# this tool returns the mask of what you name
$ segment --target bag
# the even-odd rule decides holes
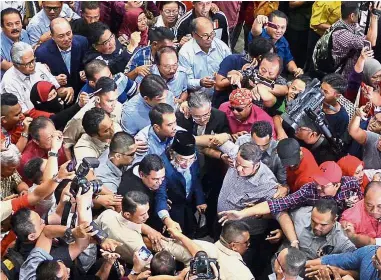
[[[340,62],[338,66],[335,67],[335,62],[332,56],[332,51],[333,47],[332,38],[333,33],[338,30],[347,29],[344,25],[339,25],[335,27],[328,29],[324,34],[318,41],[315,46],[312,58],[315,71],[320,72],[325,74],[330,73],[334,73],[339,68],[344,65],[350,56],[346,55]]]

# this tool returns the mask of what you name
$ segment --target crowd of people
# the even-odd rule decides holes
[[[381,271],[381,69],[380,2],[329,1],[0,1],[1,21],[1,278],[13,280],[120,279],[180,280],[189,279],[242,280],[353,279],[368,280],[379,279]]]

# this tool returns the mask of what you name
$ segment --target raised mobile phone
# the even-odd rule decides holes
[[[364,47],[365,48],[369,51],[370,50],[372,50],[371,42],[367,40],[365,40],[363,41]]]
[[[267,21],[266,26],[270,27],[274,29],[278,29],[278,25],[272,22],[268,22]]]
[[[147,261],[150,257],[152,254],[150,250],[149,250],[144,246],[142,246],[140,250],[138,252],[139,258],[143,260],[143,261]]]
[[[72,172],[75,171],[75,166],[76,168],[77,163],[75,158],[73,158],[69,163],[67,166],[67,170],[68,172]]]

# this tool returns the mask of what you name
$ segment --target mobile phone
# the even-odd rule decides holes
[[[76,168],[77,163],[75,158],[73,158],[69,163],[67,166],[67,170],[68,172],[72,172],[75,171],[75,166]]]
[[[267,22],[266,25],[267,26],[274,29],[278,29],[278,25],[272,22]]]
[[[276,233],[269,233],[267,236],[267,238],[273,237],[276,236]]]
[[[364,47],[364,48],[368,50],[368,51],[371,50],[372,50],[371,42],[367,40],[365,40],[363,41]]]
[[[147,261],[151,256],[152,254],[150,250],[149,250],[144,246],[142,246],[140,250],[138,252],[139,258],[143,260],[143,261]]]

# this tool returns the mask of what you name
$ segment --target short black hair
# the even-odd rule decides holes
[[[260,36],[258,36],[253,38],[253,41],[250,42],[248,46],[248,52],[251,58],[259,58],[257,57],[262,56],[268,53],[272,50],[275,51],[275,47],[273,43],[270,40]]]
[[[111,140],[109,150],[110,148],[110,153],[126,153],[135,142],[133,136],[125,132],[121,131],[114,134]]]
[[[88,30],[89,28],[88,39],[90,44],[93,45],[98,43],[100,38],[104,33],[106,30],[110,30],[109,26],[99,21],[100,22],[95,22],[90,24]]]
[[[162,160],[159,155],[153,154],[149,154],[145,156],[139,164],[139,166],[138,171],[143,173],[145,175],[149,175],[151,171],[158,171],[164,168],[164,164]]]
[[[39,184],[40,181],[43,175],[43,172],[41,171],[41,167],[43,163],[43,159],[39,157],[34,157],[36,158],[31,159],[25,164],[23,169],[25,177],[31,181],[35,184]]]
[[[347,90],[348,84],[348,82],[346,78],[345,78],[341,75],[337,73],[332,73],[324,76],[322,80],[322,83],[326,83],[330,85],[333,89],[337,91],[339,94],[344,95]]]
[[[309,75],[304,74],[302,75],[301,75],[293,79],[293,81],[298,80],[300,80],[304,82],[306,86],[310,84],[312,81],[311,77],[307,76]]]
[[[36,117],[38,118],[33,119],[29,126],[28,132],[32,139],[39,141],[40,139],[39,130],[47,127],[48,123],[54,124],[51,119],[48,118],[43,116]]]
[[[1,116],[5,116],[8,112],[7,108],[5,107],[9,107],[14,106],[18,104],[18,97],[11,93],[4,93],[2,94],[1,95]]]
[[[273,21],[274,17],[277,17],[286,19],[286,20],[288,24],[288,18],[286,14],[281,11],[277,10],[275,10],[272,12],[271,13],[268,18],[270,22]]]
[[[272,128],[271,124],[267,121],[257,121],[253,123],[251,130],[251,135],[253,135],[255,133],[256,136],[260,138],[265,138],[263,137],[269,136],[271,140],[272,136]]]
[[[155,64],[160,65],[161,56],[165,53],[172,53],[176,54],[177,60],[178,58],[178,54],[175,48],[171,46],[167,46],[159,49],[155,54]]]
[[[173,32],[169,28],[165,27],[151,27],[148,34],[148,38],[151,43],[155,41],[158,42],[162,42],[165,40],[173,41],[175,38],[175,36]]]
[[[222,228],[221,237],[229,244],[236,241],[236,238],[243,234],[245,232],[249,232],[250,228],[249,227],[245,222],[241,221],[229,221],[224,224]]]
[[[283,59],[276,53],[272,53],[268,52],[270,53],[266,53],[262,58],[261,62],[265,60],[270,61],[268,62],[273,62],[277,61],[279,64],[279,72],[278,74],[282,72],[283,66]]]
[[[117,90],[117,85],[114,80],[108,77],[101,77],[97,82],[95,87],[95,91],[99,91],[95,94],[99,96],[100,96],[109,92]]]
[[[155,254],[150,263],[150,266],[151,276],[162,275],[166,275],[175,276],[176,270],[176,262],[174,257],[172,254],[165,250],[162,251]]]
[[[82,1],[81,4],[81,11],[84,12],[85,12],[85,9],[91,10],[95,10],[95,9],[99,8],[99,2],[97,1]]]
[[[337,217],[338,213],[338,207],[336,201],[332,199],[327,199],[321,198],[316,202],[314,207],[318,212],[323,214],[329,212],[331,213],[332,219],[334,219]]]
[[[144,205],[149,203],[149,198],[145,193],[138,191],[130,191],[125,194],[125,195],[122,200],[122,211],[124,212],[128,212],[132,214],[134,214],[136,211],[138,205]]]
[[[84,68],[85,73],[87,80],[94,81],[95,81],[95,75],[108,66],[105,61],[98,59],[94,59],[86,64]],[[85,3],[87,2],[82,2]]]
[[[18,240],[23,242],[28,241],[28,235],[35,232],[35,228],[33,224],[30,219],[31,214],[31,210],[27,208],[22,208],[19,210],[11,216],[11,226],[18,239]]]
[[[174,114],[174,109],[171,105],[164,103],[159,103],[152,108],[149,113],[149,118],[152,126],[155,124],[161,126],[163,122],[163,115],[166,114]]]
[[[13,14],[18,14],[20,18],[20,21],[22,21],[22,17],[20,13],[17,9],[9,7],[10,8],[7,8],[1,11],[1,27],[4,27],[4,18],[6,15]]]
[[[263,152],[262,152],[258,146],[253,143],[245,143],[241,145],[239,149],[239,153],[240,155],[244,160],[252,162],[254,164],[256,164],[261,160]]]
[[[103,109],[95,107],[93,108],[92,108],[84,114],[84,116],[82,120],[82,125],[85,131],[89,136],[93,136],[98,135],[99,127],[100,123],[103,121],[106,116],[106,112]]]
[[[140,86],[140,93],[142,97],[146,97],[150,99],[152,99],[156,97],[161,96],[165,90],[168,90],[168,87],[165,81],[161,76],[154,74],[149,74],[142,79]]]
[[[57,260],[45,260],[39,264],[36,270],[36,280],[57,280],[57,274],[58,274],[60,270],[60,266]]]
[[[355,1],[342,1],[341,4],[341,15],[342,19],[348,19],[351,14],[354,13],[358,13],[360,8],[359,2]]]
[[[381,182],[377,181],[373,181],[369,182],[365,188],[364,193],[364,198],[366,195],[371,189],[376,187],[381,188]]]

